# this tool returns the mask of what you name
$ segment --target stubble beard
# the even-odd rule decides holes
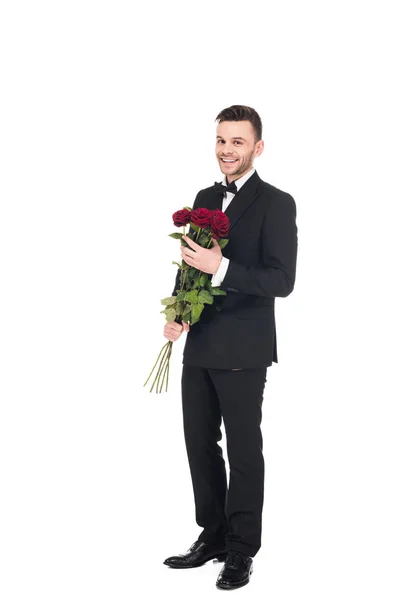
[[[240,178],[246,171],[250,170],[250,168],[254,165],[252,165],[254,157],[253,156],[253,152],[250,153],[250,154],[246,156],[243,163],[239,165],[235,172],[229,174],[225,174],[226,178],[231,177]]]

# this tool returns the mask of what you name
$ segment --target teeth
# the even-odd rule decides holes
[[[225,162],[236,162],[236,159],[222,159],[224,163]]]

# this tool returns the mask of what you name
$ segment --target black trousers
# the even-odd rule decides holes
[[[181,384],[184,434],[194,493],[196,522],[203,529],[198,539],[205,542],[220,543],[228,550],[236,550],[253,557],[261,547],[262,513],[264,494],[264,471],[263,442],[261,428],[263,394],[266,381],[267,367],[238,370],[226,370],[205,368],[183,364]],[[222,438],[221,426],[222,418],[224,423],[230,473],[228,486],[223,452],[218,443]]]

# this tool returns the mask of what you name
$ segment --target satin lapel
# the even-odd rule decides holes
[[[258,196],[259,194],[257,191],[259,182],[262,181],[256,170],[254,173],[239,190],[229,204],[225,212],[225,214],[230,218],[230,226],[229,231],[233,230],[232,229],[243,214]],[[222,211],[222,194],[213,191],[212,196],[207,204],[207,207],[212,210],[217,208]]]
[[[259,195],[257,191],[258,185],[261,180],[256,170],[254,173],[239,190],[227,207],[225,214],[230,218],[230,224],[229,231],[231,231],[239,219]]]

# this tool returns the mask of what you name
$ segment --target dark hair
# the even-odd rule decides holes
[[[225,121],[243,121],[247,120],[251,123],[255,132],[256,141],[262,140],[262,124],[261,119],[257,112],[252,108],[248,106],[240,105],[233,105],[220,111],[216,118],[218,121],[218,123]]]

